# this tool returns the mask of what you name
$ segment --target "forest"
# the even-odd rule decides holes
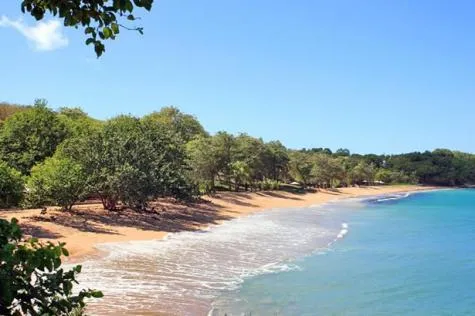
[[[53,111],[44,100],[37,100],[29,106],[0,103],[0,208],[58,206],[69,211],[76,202],[92,198],[100,199],[105,209],[112,210],[122,206],[137,210],[144,210],[150,201],[160,197],[173,197],[180,200],[189,200],[221,190],[242,191],[275,190],[293,188],[331,188],[359,185],[408,183],[447,186],[471,185],[475,183],[475,155],[447,149],[391,155],[363,154],[352,153],[347,149],[312,148],[290,149],[277,140],[268,142],[244,133],[235,135],[222,131],[212,135],[206,131],[197,118],[174,107],[163,107],[159,111],[140,117],[122,115],[103,121],[91,117],[79,108],[63,107]]]

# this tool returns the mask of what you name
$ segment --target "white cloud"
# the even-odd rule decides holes
[[[33,26],[29,26],[21,19],[14,21],[3,15],[0,19],[0,27],[10,27],[18,31],[32,43],[35,50],[42,51],[49,51],[58,49],[68,45],[68,38],[64,35],[61,23],[57,20],[42,21],[38,22]]]

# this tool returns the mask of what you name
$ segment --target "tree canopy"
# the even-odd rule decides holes
[[[48,108],[46,102],[37,99],[34,106],[26,110],[17,112],[9,117],[5,121],[0,131],[0,160],[2,160],[12,167],[16,168],[24,174],[28,174],[33,165],[42,161],[46,158],[53,155],[57,147],[65,138],[67,134],[67,130],[56,114]]]
[[[318,187],[323,188],[382,183],[414,183],[449,186],[475,184],[475,155],[444,149],[395,155],[357,154],[341,148],[335,151],[322,147],[296,150],[287,148],[279,141],[268,141],[244,133],[234,134],[223,131],[210,135],[203,127],[197,118],[174,107],[166,107],[141,118],[123,115],[102,121],[91,118],[79,108],[60,108],[56,111],[49,109],[44,101],[37,101],[34,106],[24,107],[5,118],[0,130],[0,207],[16,206],[23,201],[25,205],[57,205],[68,211],[78,200],[89,198],[100,198],[105,208],[112,210],[120,206],[141,210],[145,209],[150,201],[159,197],[172,197],[180,199],[189,199],[204,193],[213,193],[219,190],[263,190],[279,188],[286,183],[298,182],[304,187]]]
[[[4,162],[0,161],[0,208],[5,208],[14,206],[18,205],[22,198],[24,187],[24,181],[22,177],[20,172],[9,166]]]
[[[194,137],[199,136],[206,136],[207,134],[200,122],[193,116],[189,114],[185,114],[177,108],[172,106],[170,107],[163,107],[160,111],[151,113],[143,118],[146,121],[151,121],[156,123],[166,128],[173,133],[178,137],[185,143],[191,141]]]

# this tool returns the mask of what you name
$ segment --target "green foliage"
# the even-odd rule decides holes
[[[54,112],[47,108],[45,101],[37,100],[34,107],[18,112],[7,118],[0,132],[0,159],[6,162],[12,167],[20,171],[24,174],[28,174],[32,166],[44,160],[45,158],[53,155],[57,147],[67,135],[67,129]]]
[[[163,107],[159,112],[155,112],[148,115],[143,118],[144,121],[151,121],[159,124],[175,134],[185,143],[189,142],[194,138],[198,136],[207,136],[206,132],[198,120],[194,116],[181,112],[178,108],[174,107]]]
[[[272,179],[275,181],[282,180],[287,178],[289,159],[288,149],[279,141],[272,141],[265,144],[265,150],[266,150],[263,161],[265,177]]]
[[[69,158],[54,156],[37,165],[32,168],[31,174],[27,181],[28,193],[26,199],[26,205],[31,206],[58,205],[64,210],[71,210],[72,206],[79,200],[85,196],[86,175],[81,165]]]
[[[259,183],[261,191],[262,190],[279,190],[281,187],[281,183],[278,181],[269,179],[265,179]]]
[[[188,160],[188,165],[190,166],[189,175],[189,179],[199,188],[199,192],[204,193],[212,193],[215,189],[215,180],[220,170],[218,164],[219,158],[214,145],[213,144],[213,138],[201,136],[199,136],[187,143],[186,149]]]
[[[22,199],[24,187],[24,183],[22,175],[16,170],[10,167],[4,162],[0,161],[0,208],[5,208],[15,206],[17,206]]]
[[[99,130],[101,126],[101,122],[90,117],[83,111],[79,108],[69,108],[63,107],[59,109],[58,114],[59,119],[66,128],[68,132],[68,137],[76,138],[83,137],[87,135],[95,132]]]
[[[22,239],[22,233],[15,218],[10,222],[0,219],[0,281],[0,315],[69,315],[74,310],[81,310],[85,305],[84,298],[99,298],[104,295],[98,290],[82,290],[77,294],[73,294],[73,286],[78,283],[76,279],[81,270],[81,266],[77,265],[71,271],[65,271],[61,266],[61,256],[69,256],[64,243],[54,244],[50,242],[43,244],[32,238],[26,240]]]
[[[231,168],[232,176],[235,186],[235,190],[239,192],[239,187],[242,185],[248,185],[251,181],[251,173],[249,165],[244,161],[238,161],[240,160],[232,162],[231,164]]]
[[[290,153],[289,172],[290,176],[296,181],[302,183],[304,187],[308,185],[312,182],[311,178],[314,165],[312,158],[312,154],[307,152],[301,151],[295,151]]]
[[[233,161],[233,151],[235,147],[235,137],[229,133],[221,131],[214,135],[212,141],[213,146],[215,150],[213,150],[219,172],[218,176],[222,182],[227,183],[230,191],[231,189],[231,176],[232,178],[231,169],[231,165]]]
[[[60,108],[56,113],[47,108],[44,101],[39,100],[33,107],[14,110],[0,127],[0,163],[0,207],[15,205],[21,199],[23,188],[21,177],[13,168],[25,175],[31,174],[28,180],[26,202],[32,205],[56,204],[68,210],[79,198],[100,197],[106,209],[114,209],[120,204],[136,209],[144,209],[150,200],[165,196],[187,199],[199,193],[211,193],[217,190],[264,190],[284,188],[282,184],[297,181],[304,186],[334,187],[358,184],[372,184],[375,180],[387,183],[417,183],[437,185],[452,185],[475,184],[475,155],[442,149],[397,155],[353,154],[347,149],[338,149],[334,153],[328,148],[316,148],[297,150],[289,150],[277,140],[266,143],[261,139],[244,134],[233,135],[222,131],[210,136],[194,116],[184,113],[174,107],[166,107],[140,119],[128,116],[122,116],[103,122],[91,118],[79,108]]]
[[[381,181],[387,184],[392,183],[393,181],[394,176],[393,175],[394,172],[390,170],[386,169],[380,169],[376,172],[375,176],[375,180],[377,181]]]
[[[344,169],[340,159],[324,154],[316,154],[314,157],[314,164],[311,173],[312,179],[313,177],[313,182],[317,184],[322,187],[334,187],[341,181],[345,178],[345,169]]]
[[[162,196],[174,196],[178,198],[188,198],[191,194],[191,187],[187,182],[186,174],[187,170],[185,159],[184,149],[178,140],[168,133],[164,127],[149,121],[142,121],[136,118],[128,116],[121,116],[106,122],[98,132],[79,139],[70,139],[61,148],[61,155],[74,160],[82,166],[87,176],[86,183],[88,192],[101,197],[105,209],[114,209],[119,201],[134,209],[143,209],[149,200]]]
[[[140,27],[131,28],[121,24],[127,21],[134,21],[138,18],[133,14],[134,8],[142,8],[150,12],[154,0],[114,0],[110,1],[100,0],[82,0],[68,1],[46,0],[22,0],[21,5],[21,9],[23,13],[27,12],[33,16],[36,20],[42,20],[46,13],[63,20],[64,25],[77,28],[82,27],[87,37],[86,42],[87,45],[93,44],[95,52],[99,58],[105,50],[102,40],[114,40],[120,32],[120,28],[124,28],[130,30],[134,30],[142,34],[144,29]]]
[[[471,184],[475,183],[475,155],[455,152],[445,149],[437,149],[432,152],[417,152],[392,156],[388,158],[387,167],[391,169],[400,171],[407,175],[414,175],[420,183],[436,185],[454,185]]]
[[[340,148],[333,154],[336,156],[341,156],[346,157],[350,156],[350,151],[348,149],[344,148]]]
[[[252,182],[261,181],[265,176],[265,169],[264,167],[266,155],[268,154],[264,142],[260,139],[255,138],[250,136],[246,134],[241,134],[234,138],[234,146],[232,152],[232,158],[233,162],[240,162],[246,165],[249,173],[248,177],[248,181]]]
[[[360,161],[351,171],[350,173],[350,177],[352,181],[352,183],[361,184],[371,184],[374,182],[375,172],[376,172],[375,168],[373,164],[369,164],[364,161]]]

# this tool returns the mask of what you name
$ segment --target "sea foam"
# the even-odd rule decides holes
[[[297,259],[312,253],[325,251],[333,242],[344,237],[348,231],[348,224],[333,218],[328,210],[336,205],[322,207],[294,209],[278,209],[226,222],[221,225],[212,227],[205,231],[173,233],[163,240],[137,241],[118,243],[102,244],[97,248],[109,252],[108,256],[100,260],[86,262],[80,280],[81,286],[102,289],[107,299],[107,305],[99,301],[90,303],[90,311],[96,315],[113,315],[140,314],[139,309],[187,315],[206,314],[213,299],[226,291],[236,290],[248,278],[263,274],[280,273],[299,269]]]

